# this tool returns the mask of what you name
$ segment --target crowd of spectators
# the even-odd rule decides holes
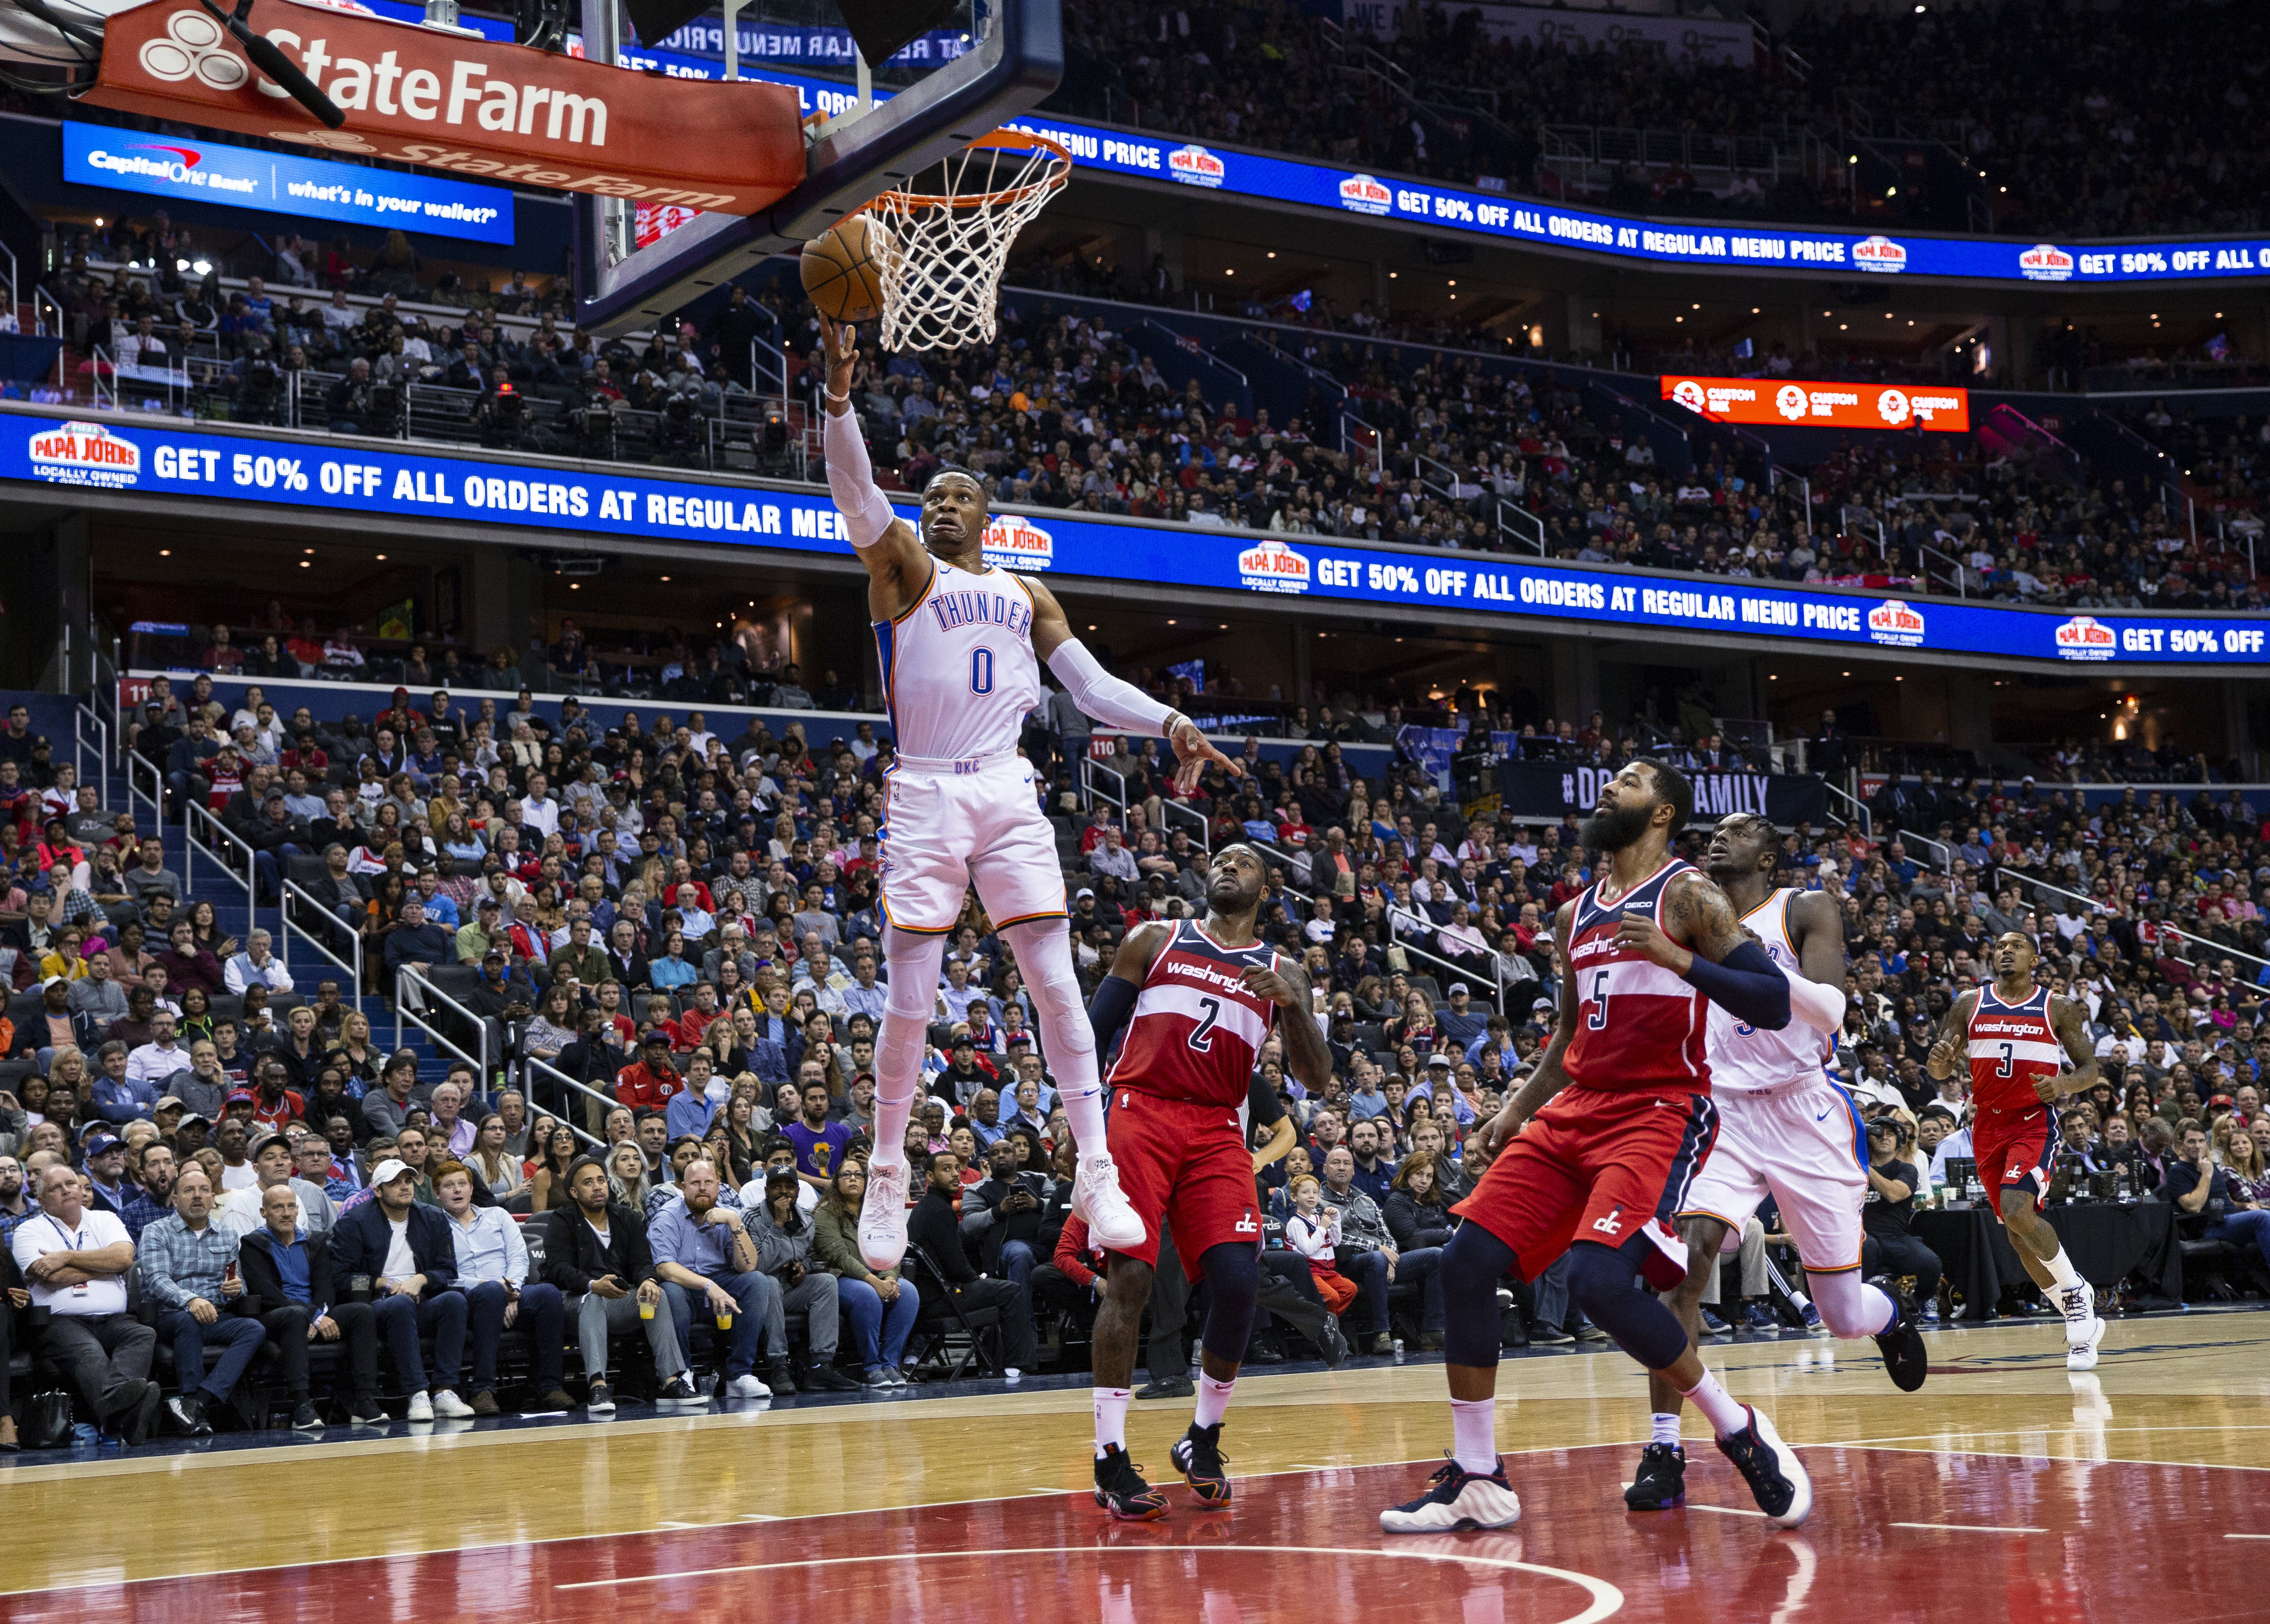
[[[216,716],[203,678],[182,697],[159,687],[133,745],[169,768],[169,793],[288,831],[268,852],[307,881],[298,921],[378,968],[370,990],[286,969],[263,929],[231,940],[170,857],[182,829],[145,834],[55,765],[17,711],[0,733],[14,880],[0,905],[0,968],[18,992],[4,1044],[18,1076],[0,1107],[0,1227],[48,1324],[12,1317],[79,1399],[79,1418],[129,1438],[263,1419],[244,1376],[262,1349],[292,1425],[385,1419],[388,1383],[411,1420],[567,1407],[572,1339],[586,1405],[604,1411],[641,1343],[661,1403],[902,1381],[910,1336],[953,1301],[1000,1320],[996,1368],[1076,1361],[1094,1305],[1094,1262],[1069,1217],[1065,1126],[1013,958],[972,901],[953,933],[908,1147],[926,1167],[909,1275],[872,1277],[853,1244],[882,998],[874,845],[890,746],[861,730],[816,748],[801,729],[602,723],[578,706],[470,716],[404,693],[370,723],[305,730],[282,783],[208,750]],[[1480,1165],[1467,1134],[1533,1057],[1551,1021],[1553,911],[1588,881],[1574,827],[1465,818],[1413,760],[1359,775],[1341,758],[1355,718],[1295,715],[1301,754],[1208,776],[1179,800],[1152,740],[1116,752],[1126,809],[1080,805],[1066,765],[1087,735],[1052,704],[1027,736],[1059,835],[1080,975],[1092,987],[1130,925],[1202,909],[1201,852],[1190,835],[1258,841],[1273,866],[1261,934],[1309,966],[1335,1078],[1312,1097],[1265,1049],[1257,1079],[1288,1108],[1294,1131],[1260,1146],[1274,1272],[1288,1295],[1254,1356],[1391,1354],[1398,1325],[1427,1348],[1441,1327],[1422,1263]],[[2004,929],[2039,943],[2046,980],[2085,1003],[2111,1092],[2076,1110],[2075,1152],[2154,1157],[2155,1189],[2197,1120],[2226,1195],[2200,1221],[2251,1236],[2231,1180],[2260,1175],[2235,1141],[2256,1134],[2270,1032],[2261,1033],[2266,813],[2239,795],[2140,793],[2091,808],[2054,788],[1941,785],[1928,775],[1878,797],[1881,842],[1799,827],[1785,842],[1790,873],[1843,908],[1853,1005],[1835,1064],[1878,1112],[1906,1111],[1925,1151],[1961,1131],[1964,1101],[1920,1072],[1938,1018]],[[375,1042],[372,993],[404,995],[496,1072],[455,1061],[438,1079]],[[1522,753],[1613,765],[1637,750],[1640,730],[1594,720],[1520,735]],[[1590,1334],[1549,1277],[1524,1294],[1516,1328],[1547,1343]],[[337,1342],[337,1393],[324,1397],[300,1352]],[[1679,759],[1723,768],[1740,759],[1702,733]],[[406,737],[419,760],[388,773],[367,752]],[[148,1387],[159,1340],[174,1352],[168,1390]]]
[[[1074,2],[1065,18],[1076,69],[1059,100],[1067,109],[1171,133],[1469,182],[1487,174],[1534,196],[1558,184],[1542,163],[1544,125],[1599,126],[1771,140],[1809,130],[1840,152],[1858,137],[1925,138],[1946,145],[2000,233],[2086,237],[2256,229],[2262,223],[2261,88],[2251,66],[2270,50],[2270,22],[2251,11],[2216,4],[2081,6],[2047,0],[1989,6],[1851,11],[1811,7],[1778,41],[1806,64],[1762,52],[1754,65],[1698,64],[1642,42],[1595,49],[1495,40],[1475,14],[1455,7],[1410,9],[1396,38],[1350,37],[1406,74],[1406,91],[1352,68],[1315,19],[1281,0],[1247,0],[1163,9]],[[1613,202],[1801,221],[1852,210],[1837,177],[1730,174],[1707,193],[1666,166],[1626,177]]]

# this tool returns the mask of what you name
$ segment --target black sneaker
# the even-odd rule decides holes
[[[1164,1494],[1149,1485],[1119,1445],[1107,1445],[1104,1455],[1095,1460],[1094,1496],[1097,1504],[1116,1520],[1151,1521],[1167,1516],[1169,1508]]]
[[[1533,1328],[1530,1334],[1532,1344],[1539,1346],[1560,1346],[1574,1344],[1575,1338],[1557,1325],[1541,1323]]]
[[[1686,1458],[1682,1445],[1652,1442],[1645,1447],[1633,1482],[1625,1491],[1624,1498],[1628,1510],[1653,1511],[1678,1508],[1684,1503],[1684,1472]]]
[[[1737,1466],[1749,1485],[1758,1506],[1777,1526],[1794,1527],[1802,1523],[1811,1509],[1813,1493],[1809,1475],[1793,1450],[1780,1439],[1768,1417],[1746,1405],[1750,1421],[1740,1432],[1716,1439],[1718,1449]]]
[[[1172,1448],[1169,1457],[1202,1506],[1210,1509],[1228,1507],[1234,1494],[1220,1448],[1220,1422],[1202,1428],[1194,1422]]]
[[[782,1358],[771,1361],[765,1381],[775,1397],[792,1395],[798,1390],[792,1364],[787,1358]]]
[[[1384,1510],[1379,1516],[1383,1531],[1391,1533],[1429,1533],[1506,1527],[1518,1520],[1521,1509],[1517,1495],[1510,1489],[1501,1458],[1490,1474],[1468,1472],[1451,1459],[1431,1477],[1429,1491],[1419,1499]]]
[[[612,1413],[616,1406],[611,1385],[604,1377],[595,1377],[590,1382],[586,1409],[587,1413],[595,1414]]]
[[[1186,1377],[1166,1377],[1149,1382],[1135,1390],[1133,1397],[1137,1401],[1152,1401],[1162,1399],[1193,1398],[1196,1392],[1195,1385]]]
[[[801,1381],[802,1390],[808,1391],[857,1391],[861,1390],[861,1383],[845,1376],[831,1365],[814,1364],[806,1370]]]
[[[1927,1351],[1918,1323],[1918,1312],[1913,1298],[1889,1276],[1879,1275],[1867,1281],[1893,1300],[1896,1315],[1891,1325],[1873,1338],[1882,1354],[1888,1376],[1901,1390],[1913,1392],[1924,1385],[1927,1376]]]
[[[658,1405],[691,1405],[703,1402],[702,1396],[694,1386],[687,1373],[681,1372],[670,1379],[660,1390],[657,1401]]]
[[[118,1436],[126,1447],[138,1447],[145,1442],[157,1425],[162,1411],[161,1391],[156,1383],[145,1380],[138,1384],[140,1390],[134,1399],[119,1412],[114,1422]]]
[[[324,1429],[324,1424],[315,1405],[309,1400],[302,1398],[293,1405],[290,1423],[292,1430],[318,1432]]]
[[[1318,1344],[1320,1354],[1327,1368],[1335,1369],[1340,1367],[1349,1356],[1350,1349],[1345,1335],[1336,1317],[1327,1314],[1323,1323]]]
[[[382,1426],[389,1423],[390,1418],[384,1406],[375,1394],[357,1393],[352,1399],[350,1407],[350,1425],[354,1426]],[[605,1390],[604,1382],[594,1383],[595,1392]]]

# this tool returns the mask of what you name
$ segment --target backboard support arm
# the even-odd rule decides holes
[[[766,259],[812,239],[883,190],[901,186],[947,156],[1028,111],[1055,89],[1065,68],[1060,0],[1002,0],[990,6],[991,26],[969,53],[861,116],[835,120],[807,149],[807,179],[769,209],[747,217],[705,212],[657,243],[634,251],[629,241],[630,209],[619,201],[576,196],[575,323],[597,336],[610,337],[651,325]],[[621,37],[619,0],[582,0],[586,50],[597,59],[619,60]],[[726,11],[728,63],[738,73],[736,5]],[[862,60],[860,93],[872,98],[872,73]]]

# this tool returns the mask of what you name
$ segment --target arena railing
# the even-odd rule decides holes
[[[613,1109],[620,1102],[615,1098],[575,1079],[538,1057],[527,1055],[519,1063],[525,1084],[528,1079],[539,1076],[549,1079],[559,1087],[584,1097],[600,1107],[600,1121],[604,1123],[605,1112]],[[563,1114],[560,1117],[578,1140],[604,1150],[605,1139],[579,1126]]]
[[[248,924],[257,923],[256,865],[253,849],[226,827],[204,806],[185,798],[182,881],[185,890],[195,895],[194,865],[201,828],[206,831],[211,842],[206,856],[245,893]],[[231,851],[241,856],[245,866],[240,873],[226,858]]]
[[[283,882],[284,898],[281,911],[287,969],[291,942],[295,937],[304,941],[318,956],[351,976],[355,997],[359,999],[365,989],[362,934],[337,919],[324,904],[298,884],[286,879]],[[334,924],[348,937],[349,953],[345,958],[327,945],[319,932]],[[290,903],[296,897],[312,911],[310,917],[322,923],[311,924],[301,923]]]
[[[394,1048],[398,1051],[404,1045],[404,1025],[413,1025],[425,1033],[437,1049],[476,1066],[481,1089],[491,1087],[494,1075],[489,1062],[490,1020],[441,990],[429,978],[405,964],[397,974],[395,983],[395,1019]],[[478,1054],[468,1050],[427,1018],[430,1003],[440,1005],[469,1023],[478,1040]],[[413,1007],[410,995],[414,991],[420,1002]]]

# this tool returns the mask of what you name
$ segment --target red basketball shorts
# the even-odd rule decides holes
[[[1971,1132],[1977,1174],[1982,1185],[1996,1193],[1995,1208],[1999,1219],[2000,1189],[2017,1189],[2031,1194],[2037,1212],[2045,1205],[2059,1132],[2055,1112],[2045,1105],[2037,1109],[2013,1116],[1982,1112],[1974,1122]]]
[[[1200,1258],[1209,1247],[1227,1242],[1257,1246],[1261,1238],[1252,1164],[1235,1109],[1167,1099],[1124,1086],[1113,1091],[1108,1121],[1108,1143],[1124,1192],[1146,1227],[1144,1245],[1124,1254],[1156,1266],[1160,1219],[1168,1221],[1184,1274],[1194,1282],[1201,1274]]]
[[[1672,1084],[1656,1089],[1606,1091],[1570,1085],[1545,1107],[1486,1171],[1475,1190],[1451,1210],[1495,1235],[1515,1252],[1521,1278],[1532,1281],[1578,1238],[1615,1248],[1642,1234],[1655,1243],[1644,1271],[1658,1289],[1667,1289],[1686,1273],[1686,1250],[1673,1225],[1716,1138],[1718,1116],[1708,1090]]]

